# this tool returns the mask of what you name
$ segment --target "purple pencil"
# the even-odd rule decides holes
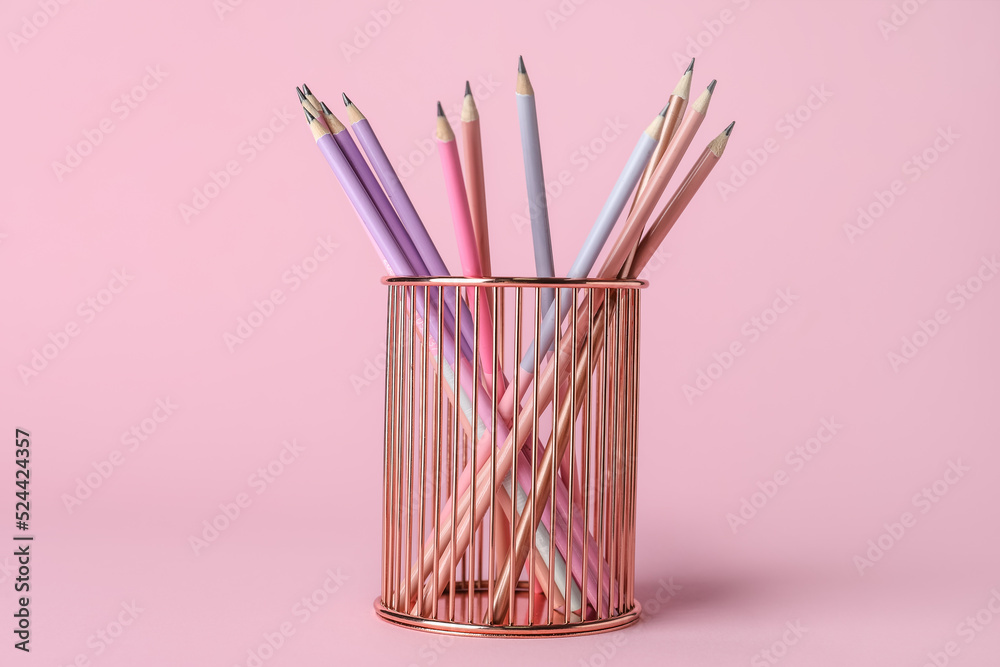
[[[403,225],[416,246],[431,275],[444,276],[451,275],[398,177],[368,121],[344,93],[343,98],[355,134],[385,191],[396,210]],[[468,307],[463,301],[455,302],[455,293],[451,290],[445,290],[445,302],[452,312],[460,313],[463,344],[472,349],[473,317]]]
[[[366,155],[396,210],[402,223],[410,235],[426,265],[434,275],[441,276],[451,275],[427,231],[368,121],[345,94],[343,98],[353,130]]]
[[[415,275],[422,276],[430,275],[428,268],[407,231],[402,225],[399,217],[365,160],[350,134],[325,103],[321,102],[321,110],[334,139],[355,172],[393,237],[408,260]],[[463,326],[460,333],[463,353],[469,358],[473,358],[473,327],[471,321],[471,314],[462,303]],[[445,301],[449,316],[452,317],[455,310],[455,295],[451,290],[445,290]],[[437,291],[431,290],[431,298],[436,308],[438,297]]]
[[[327,128],[306,109],[306,114],[312,134],[325,159],[331,167],[381,255],[390,274],[404,276],[413,276],[414,274],[404,253],[388,228],[351,165]]]
[[[397,213],[388,199],[344,124],[340,122],[325,103],[321,102],[321,110],[332,135],[358,177],[401,249],[408,259],[416,275],[429,275],[428,268],[408,232],[403,226]]]

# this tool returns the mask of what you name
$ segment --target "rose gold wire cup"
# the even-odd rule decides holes
[[[461,635],[527,637],[583,634],[617,629],[637,621],[641,609],[634,596],[634,566],[640,291],[645,281],[514,278],[384,278],[388,294],[383,490],[381,595],[373,603],[379,618],[410,628]],[[530,343],[540,338],[544,318],[539,299],[542,288],[557,288],[555,307],[570,299],[568,313],[556,329],[552,350],[533,349],[531,373],[519,368]],[[456,304],[466,295],[471,316],[453,318],[437,307],[450,289]],[[492,376],[481,367],[480,328],[490,327],[494,364]],[[508,382],[523,400],[507,423],[501,414],[500,398]],[[488,296],[490,322],[480,322],[479,300]],[[466,347],[461,341],[470,321],[474,330]],[[517,453],[504,459],[504,446]]]

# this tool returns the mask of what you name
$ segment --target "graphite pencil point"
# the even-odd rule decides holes
[[[437,116],[442,117],[446,116],[445,115],[443,108],[440,102],[437,102]]]
[[[353,103],[351,101],[346,94],[347,93],[342,93],[342,98],[345,106],[349,106]]]
[[[735,121],[732,121],[726,128],[723,133],[727,136],[730,136],[731,133],[735,124]]]
[[[709,92],[714,94],[714,90],[716,86],[717,80],[713,79],[707,88]]]
[[[685,74],[689,72],[692,72],[694,63],[696,58],[692,58],[690,63],[686,70],[685,69]]]
[[[526,70],[524,65],[523,58],[522,56],[519,56],[518,68],[518,72],[524,74],[526,74]]]
[[[465,85],[465,91],[463,95],[468,96],[472,95],[471,87],[469,82],[470,81],[466,80]]]

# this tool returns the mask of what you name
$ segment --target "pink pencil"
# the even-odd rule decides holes
[[[484,277],[461,165],[454,133],[439,102],[437,106],[437,141],[463,272],[468,277]],[[480,358],[483,366],[484,380],[487,386],[491,386],[493,365],[493,324],[485,289],[480,288],[478,297]],[[497,378],[499,391],[503,392],[506,387],[501,373]],[[470,289],[468,298],[471,308],[475,302]]]

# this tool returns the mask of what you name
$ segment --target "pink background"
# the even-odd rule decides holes
[[[13,547],[0,547],[0,632],[4,665],[241,665],[282,624],[295,629],[265,665],[770,665],[925,665],[994,665],[1000,651],[1000,584],[998,449],[1000,279],[976,283],[982,262],[1000,253],[995,186],[1000,3],[985,0],[605,2],[241,2],[222,14],[212,0],[158,3],[9,0],[2,8],[6,201],[0,223],[1,396],[3,544],[13,535],[14,427],[32,433],[32,653],[13,650]],[[346,90],[369,117],[450,266],[459,267],[437,155],[420,150],[432,133],[435,100],[455,109],[466,77],[474,82],[483,122],[494,267],[499,274],[531,274],[530,234],[516,222],[526,206],[513,92],[517,54],[524,54],[537,94],[547,178],[571,180],[550,202],[557,271],[566,270],[641,129],[665,101],[697,40],[696,93],[715,76],[720,86],[689,159],[733,118],[738,122],[726,155],[665,245],[644,300],[637,575],[644,620],[624,632],[567,640],[452,640],[392,627],[375,619],[371,603],[378,592],[384,291],[380,264],[303,123],[292,88],[304,80],[331,104]],[[284,299],[248,340],[231,350],[223,337],[276,289]],[[242,493],[251,501],[225,531],[196,553],[189,540]],[[787,482],[735,533],[727,517],[774,475]],[[907,511],[913,519],[882,558],[860,573],[855,560]],[[299,286],[282,277],[327,238],[339,247]],[[197,216],[181,213],[230,161],[239,170]],[[112,130],[67,174],[53,165],[103,123]],[[787,454],[816,435],[825,418],[843,425],[809,462]],[[798,297],[756,340],[749,333],[779,289]],[[897,179],[895,200],[860,236],[847,234],[861,207],[874,208]],[[904,365],[890,360],[938,310],[943,321]],[[67,507],[79,483],[113,457],[119,464],[86,499]],[[302,449],[269,483],[255,473],[281,454],[284,440]],[[109,645],[98,639],[132,602],[143,611]],[[332,571],[336,591],[306,617],[298,601],[321,589]],[[65,344],[36,376],[20,374],[52,339]],[[375,17],[386,23],[353,54],[342,51]],[[938,485],[934,503],[919,498],[953,463],[968,470]],[[709,367],[735,340],[746,350],[725,369]],[[718,377],[700,396],[684,397],[701,370]],[[792,132],[782,119],[798,110],[804,120]],[[935,162],[915,171],[912,158],[925,152]],[[814,87],[831,95],[804,110]],[[952,291],[970,280],[971,301]],[[898,30],[882,34],[897,7]],[[144,441],[122,437],[145,425]],[[177,405],[167,417],[156,400]],[[742,183],[725,197],[722,182]]]

